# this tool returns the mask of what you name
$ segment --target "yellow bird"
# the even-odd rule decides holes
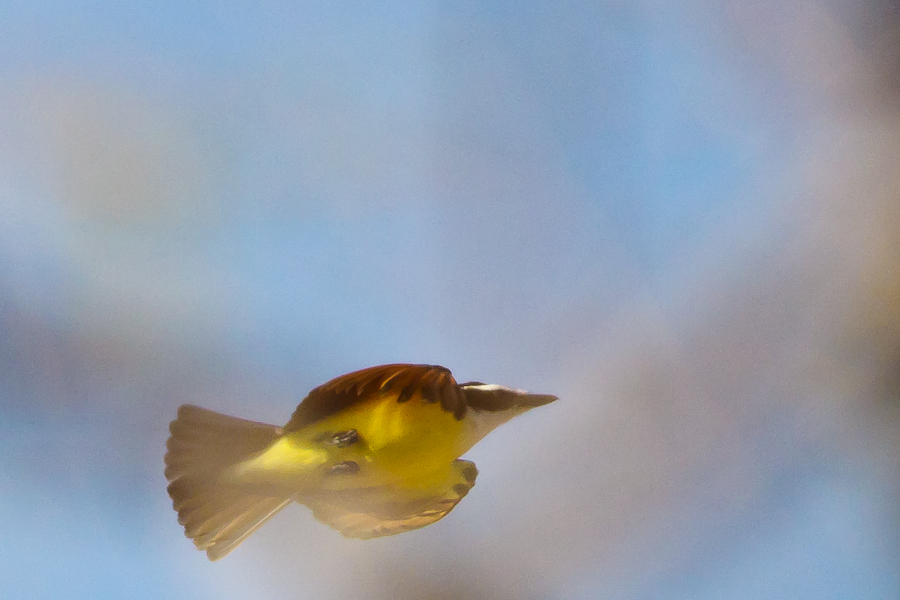
[[[240,419],[190,405],[182,405],[171,425],[165,458],[168,492],[187,537],[213,561],[223,557],[288,504],[295,501],[310,508],[315,517],[348,537],[365,539],[396,534],[432,524],[448,514],[473,486],[478,472],[474,463],[458,458],[494,428],[529,409],[555,401],[557,396],[530,393],[506,387],[475,382],[457,384],[448,368],[428,365],[394,364],[363,369],[334,379],[310,391],[284,427]]]

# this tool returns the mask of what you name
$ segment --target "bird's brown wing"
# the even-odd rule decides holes
[[[416,398],[426,402],[439,403],[444,410],[451,413],[458,419],[462,419],[467,409],[465,397],[449,370],[441,366],[404,364],[391,364],[364,369],[338,377],[312,390],[297,408],[284,428],[285,432],[296,431],[348,408],[359,402],[371,399],[376,395],[395,394],[399,403]]]
[[[298,500],[311,508],[316,519],[339,531],[347,538],[368,539],[392,535],[420,528],[435,522],[447,515],[474,486],[477,473],[474,463],[464,460],[454,460],[445,470],[429,476],[429,480],[418,481],[413,486],[387,486],[322,494]]]

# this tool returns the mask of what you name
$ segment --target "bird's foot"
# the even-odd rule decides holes
[[[359,437],[358,432],[354,429],[350,429],[341,432],[325,434],[318,439],[327,446],[335,446],[339,448],[344,448],[353,445],[359,441]]]

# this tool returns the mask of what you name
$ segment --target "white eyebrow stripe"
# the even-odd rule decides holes
[[[505,391],[520,394],[527,394],[527,391],[515,388],[512,388],[496,384],[479,384],[477,385],[463,385],[462,388],[467,389],[476,389],[486,391]]]

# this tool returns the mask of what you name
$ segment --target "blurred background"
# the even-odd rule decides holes
[[[896,599],[900,588],[900,7],[889,0],[662,1],[298,3],[12,2],[0,7],[0,594],[7,598],[380,599]],[[561,400],[502,426],[468,454],[482,471],[477,487],[447,519],[419,531],[367,542],[346,539],[291,506],[221,562],[211,563],[184,537],[165,491],[162,460],[169,422],[182,402],[280,425],[310,388],[347,371],[394,361],[444,364],[457,376],[557,394]]]

